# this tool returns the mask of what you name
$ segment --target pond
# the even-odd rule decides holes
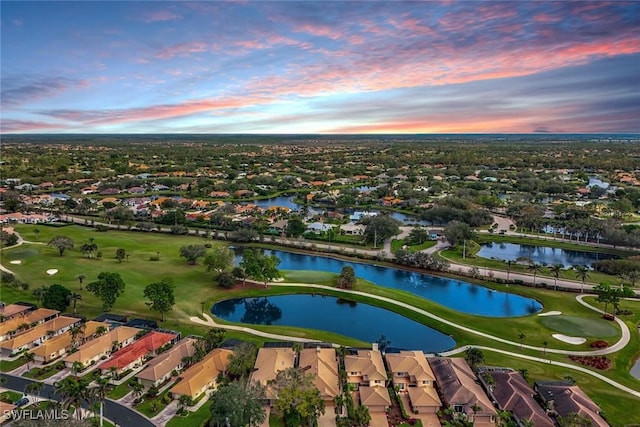
[[[600,260],[618,258],[617,256],[611,254],[595,252],[586,252],[539,246],[508,243],[492,243],[481,244],[481,250],[476,254],[480,257],[491,259],[518,261],[523,261],[528,262],[529,259],[533,262],[546,265],[561,264],[566,268],[581,265],[591,266],[592,262]]]
[[[214,316],[231,322],[266,325],[282,325],[328,331],[372,343],[383,335],[389,340],[391,348],[420,350],[430,353],[446,351],[455,347],[455,341],[449,336],[389,310],[362,303],[358,303],[334,297],[305,294],[303,295],[287,295],[266,297],[234,299],[218,302],[210,310]]]
[[[408,292],[463,313],[491,317],[509,317],[522,316],[536,313],[542,309],[542,305],[538,301],[517,295],[499,291],[495,291],[481,286],[457,280],[369,264],[354,263],[332,258],[280,251],[271,251],[281,259],[279,270],[300,270],[323,271],[339,273],[345,265],[351,265],[354,269],[356,275],[377,285],[388,287]]]
[[[295,210],[299,208],[299,205],[293,201],[294,196],[280,196],[277,197],[266,199],[252,201],[247,203],[254,204],[259,207],[265,209],[275,206],[286,207],[292,210]]]
[[[640,358],[636,360],[630,371],[630,374],[635,378],[640,379]]]

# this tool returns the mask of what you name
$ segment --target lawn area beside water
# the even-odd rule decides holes
[[[47,242],[55,235],[65,235],[74,239],[75,247],[60,257],[55,249],[39,244],[26,244],[20,247],[3,251],[3,259],[21,259],[23,263],[8,266],[24,281],[30,284],[31,290],[23,291],[2,285],[3,301],[36,301],[31,292],[34,287],[59,283],[83,295],[83,300],[78,303],[78,313],[91,318],[101,313],[99,300],[85,290],[79,292],[78,274],[85,274],[85,286],[102,271],[113,271],[121,274],[126,284],[125,293],[117,300],[112,312],[159,320],[159,316],[149,311],[141,292],[146,285],[168,276],[173,277],[176,284],[176,305],[161,327],[179,330],[184,334],[205,334],[207,327],[192,323],[188,317],[201,315],[202,306],[207,313],[214,302],[227,298],[295,293],[314,293],[345,297],[339,290],[322,291],[289,287],[240,286],[230,290],[221,289],[214,284],[211,273],[206,273],[202,265],[190,266],[177,254],[181,245],[210,243],[214,245],[224,243],[193,236],[177,236],[166,234],[118,231],[98,232],[93,229],[79,226],[51,227],[37,226],[40,232],[37,238],[33,232],[36,226],[19,225],[16,229],[28,240]],[[525,334],[524,345],[543,346],[544,341],[550,342],[549,348],[560,348],[576,350],[589,350],[590,339],[583,345],[574,346],[554,340],[550,334],[557,332],[544,326],[539,315],[511,318],[506,322],[499,319],[465,315],[403,291],[383,287],[358,279],[355,289],[403,301],[459,324],[517,342],[520,332]],[[493,289],[515,293],[541,301],[544,305],[543,311],[561,310],[564,315],[588,319],[599,319],[599,315],[576,303],[574,294],[517,286],[506,286],[465,279]],[[365,296],[350,296],[349,299],[390,309],[453,336],[459,345],[470,344],[490,346],[515,351],[518,347],[500,343],[455,328],[387,303],[380,302]],[[631,345],[612,357],[613,366],[603,374],[633,388],[638,388],[638,381],[629,375],[628,369],[640,352],[640,339],[633,333]],[[251,325],[256,329],[288,335],[303,336],[351,345],[354,340],[320,331],[313,331],[283,326],[274,327]],[[332,274],[304,271],[288,271],[283,273],[285,281],[331,284]],[[79,252],[79,246],[92,238],[103,253],[102,259],[87,259]],[[240,332],[229,331],[226,337],[251,340],[259,345],[264,339]],[[115,250],[123,247],[129,254],[129,260],[119,263],[115,258]],[[602,382],[592,379],[582,387],[591,395]],[[626,322],[634,330],[639,318],[634,314]],[[547,354],[550,359],[569,362],[565,356]],[[538,351],[523,349],[522,353],[540,357],[542,353]],[[616,329],[616,336],[604,339],[611,344],[619,338],[621,332]],[[59,273],[52,276],[45,274],[48,268],[57,268]],[[159,252],[160,262],[149,261],[149,257]]]

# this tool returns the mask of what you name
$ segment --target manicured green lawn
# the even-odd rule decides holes
[[[129,387],[128,382],[123,382],[125,383],[120,384],[115,387],[109,392],[107,396],[112,399],[117,400],[125,396],[130,392],[132,391],[131,387]]]
[[[540,319],[540,323],[549,328],[570,336],[589,337],[609,337],[616,336],[617,330],[611,323],[602,319],[587,319],[580,317],[559,315],[557,316],[545,316]]]
[[[29,372],[23,374],[23,376],[39,380],[43,380],[48,378],[59,372],[60,370],[64,368],[64,362],[58,362],[58,363],[44,367],[40,367],[40,366],[32,368]]]
[[[205,402],[199,409],[194,412],[189,412],[188,416],[181,416],[177,415],[172,418],[166,425],[166,427],[182,427],[187,426],[194,427],[198,427],[202,426],[204,422],[210,418],[210,413],[209,404]]]
[[[23,359],[19,358],[13,361],[1,360],[0,361],[0,371],[3,372],[8,372],[12,371],[25,363]]]
[[[11,403],[15,402],[21,398],[22,397],[22,393],[17,392],[9,390],[8,390],[1,393],[0,394],[0,401],[3,401]]]
[[[429,240],[417,245],[408,245],[407,250],[411,253],[427,249],[436,245],[437,242]],[[404,239],[393,239],[391,242],[391,250],[393,254],[400,249],[406,244]]]
[[[287,270],[283,272],[283,278],[286,282],[295,283],[308,283],[330,285],[335,285],[336,275],[329,272],[305,270]]]
[[[146,416],[150,418],[156,415],[166,407],[168,403],[163,402],[164,396],[168,395],[169,391],[168,390],[152,398],[145,397],[141,403],[134,408]]]
[[[110,231],[103,233],[82,226],[72,226],[57,228],[39,226],[39,242],[48,242],[54,235],[63,234],[75,240],[75,248],[60,257],[55,249],[36,244],[29,244],[3,252],[3,257],[11,256],[24,262],[19,265],[10,265],[20,279],[29,283],[31,288],[58,283],[82,294],[83,298],[78,305],[78,313],[89,318],[101,313],[99,300],[85,290],[79,292],[78,274],[86,275],[85,284],[95,279],[100,271],[120,272],[126,284],[125,292],[118,300],[112,311],[118,313],[160,319],[146,307],[143,290],[146,285],[168,276],[173,278],[176,284],[176,305],[161,327],[179,330],[185,335],[194,334],[203,335],[208,328],[190,322],[189,317],[200,315],[203,306],[207,311],[214,302],[227,298],[294,293],[313,293],[345,297],[337,290],[323,291],[285,287],[240,286],[230,290],[218,288],[201,265],[190,266],[177,254],[181,245],[188,244],[203,244],[208,241],[201,237],[136,232]],[[524,344],[542,347],[545,341],[552,343],[550,347],[574,350],[590,350],[588,344],[575,346],[555,341],[551,336],[556,331],[545,326],[540,316],[526,316],[504,320],[466,315],[403,291],[377,286],[359,279],[355,289],[403,301],[459,324],[517,342],[521,333],[526,335]],[[575,295],[544,289],[491,284],[465,279],[497,290],[506,291],[537,299],[544,304],[544,311],[559,310],[565,315],[586,319],[599,319],[600,315],[575,302]],[[349,296],[350,299],[390,309],[454,337],[458,345],[473,344],[518,351],[518,347],[500,343],[453,327],[388,303],[379,302],[365,296]],[[640,339],[633,333],[629,346],[618,353],[610,356],[614,366],[603,374],[636,390],[639,384],[627,371],[640,352]],[[286,335],[301,336],[349,345],[363,345],[358,341],[322,331],[315,331],[296,328],[252,325],[253,328]],[[329,283],[333,280],[330,274],[310,272],[285,272],[286,281]],[[1,290],[4,301],[36,301],[30,291],[17,290],[3,285]],[[86,259],[77,248],[92,237],[103,253],[103,259]],[[600,405],[598,389],[602,382],[589,377],[591,381],[581,385]],[[226,337],[251,340],[259,345],[265,340],[245,333],[229,331]],[[28,240],[36,240],[33,226],[20,225],[16,229]],[[116,249],[122,247],[130,254],[129,261],[118,263],[114,257]],[[624,321],[634,330],[640,317],[633,315]],[[552,360],[570,362],[565,356],[546,354]],[[541,357],[543,352],[524,349],[522,353]],[[604,339],[611,344],[619,338],[621,332],[616,329],[616,336]],[[56,268],[60,272],[53,276],[45,274],[48,268]],[[149,256],[160,253],[160,262],[149,261]],[[631,310],[635,312],[640,311],[636,304]],[[124,395],[130,390],[125,384]]]

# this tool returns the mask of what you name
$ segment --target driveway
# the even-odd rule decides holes
[[[387,417],[385,412],[370,412],[371,419],[370,426],[371,427],[388,427],[389,423],[388,422]]]
[[[325,413],[318,418],[318,427],[336,427],[335,416],[335,407],[333,403],[327,403],[325,406]]]

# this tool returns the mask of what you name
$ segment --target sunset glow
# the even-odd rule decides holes
[[[529,133],[639,133],[640,129],[640,2],[498,2],[259,1],[234,2],[1,2],[2,67],[1,72],[1,132],[6,133]]]

